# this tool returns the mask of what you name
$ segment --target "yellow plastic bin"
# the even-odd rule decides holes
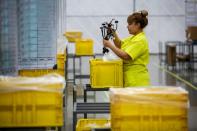
[[[110,128],[110,120],[104,119],[79,119],[77,123],[76,130],[77,131],[91,131],[92,128]]]
[[[78,39],[76,40],[75,49],[75,54],[79,56],[82,55],[93,55],[94,54],[93,51],[93,40],[91,39]]]
[[[63,35],[67,38],[68,42],[72,42],[70,43],[75,42],[76,39],[78,39],[82,38],[82,32],[73,31],[69,31],[67,32]]]
[[[139,88],[110,88],[110,104],[111,122],[111,126],[113,131],[133,131],[131,130],[140,131],[188,131],[188,125],[187,123],[188,119],[188,92],[181,88],[175,87],[149,87],[143,88],[137,87]]]
[[[101,59],[92,59],[88,62],[90,62],[90,81],[92,88],[97,88],[114,87],[123,87],[123,64],[122,60],[104,61]]]
[[[59,75],[46,75],[48,76],[32,78],[28,77],[0,77],[0,128],[6,128],[27,127],[58,127],[63,126],[63,89],[65,85],[64,78]]]
[[[33,77],[37,77],[52,73],[56,73],[59,74],[64,77],[65,76],[65,72],[64,71],[66,70],[60,69],[55,70],[51,69],[21,69],[23,70],[19,70],[18,73],[19,76]]]
[[[65,67],[66,55],[64,54],[57,54],[57,68],[60,69],[65,69]]]

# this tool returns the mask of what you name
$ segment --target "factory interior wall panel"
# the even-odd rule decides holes
[[[88,16],[101,16],[105,15],[109,16],[126,15],[132,12],[133,2],[132,0],[124,0],[124,2],[121,0],[87,0],[83,1],[79,0],[67,0],[67,16],[81,16],[79,17]]]
[[[150,14],[151,15],[160,16],[164,16],[168,15],[170,16],[177,15],[181,15],[181,16],[185,14],[185,0],[172,0],[168,1],[164,0],[148,0],[150,1],[144,0],[139,0],[141,1],[136,1],[136,10],[143,9],[147,9]]]

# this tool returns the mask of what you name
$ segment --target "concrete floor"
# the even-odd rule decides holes
[[[151,78],[151,84],[155,86],[177,86],[181,87],[185,89],[189,92],[189,98],[190,102],[189,107],[189,112],[188,117],[189,117],[188,121],[189,131],[197,131],[197,123],[196,125],[197,117],[197,70],[196,71],[192,70],[185,70],[187,69],[181,70],[166,70],[163,65],[159,66],[159,57],[154,55],[151,57],[149,66],[148,66]],[[66,131],[71,131],[72,129],[72,109],[73,111],[72,104],[72,86],[68,86],[67,91],[67,108],[66,113]],[[97,92],[96,95],[96,102],[109,102],[109,99],[108,92]],[[91,115],[88,117],[109,117],[109,115]],[[80,96],[84,94],[80,93],[82,92],[79,87],[78,92],[79,97]],[[88,101],[93,101],[92,98],[89,98]],[[81,101],[80,97],[79,99],[78,97],[78,101]],[[94,94],[90,94],[88,95],[92,95]]]

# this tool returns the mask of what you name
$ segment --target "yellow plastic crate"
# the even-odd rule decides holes
[[[64,87],[64,83],[63,78],[59,78],[51,77],[47,76],[46,78],[25,78],[21,77],[17,78],[0,78],[0,128],[5,128],[28,127],[46,127],[63,126],[63,95],[62,91]]]
[[[112,131],[188,131],[187,123],[187,119],[179,117],[163,117],[155,116],[149,117],[143,116],[145,117],[139,117],[123,118],[115,120],[114,119],[111,123],[112,129],[111,127]]]
[[[65,69],[65,62],[66,58],[65,54],[57,54],[57,68],[60,69]]]
[[[75,49],[75,54],[80,56],[81,55],[93,55],[93,40],[91,39],[78,39],[76,40]]]
[[[144,131],[165,131],[169,130],[178,131],[187,131],[188,127],[187,128],[188,100],[188,93],[184,90],[180,88],[174,87],[159,87],[155,88],[151,87],[145,88],[121,88],[110,88],[110,100],[111,106],[110,104],[111,121],[112,131],[128,131],[132,130],[139,131],[143,130]]]
[[[106,128],[110,127],[110,120],[104,119],[82,119],[78,120],[76,128],[76,131],[91,131],[92,128]]]
[[[68,42],[75,42],[76,39],[78,39],[82,38],[82,32],[68,31],[70,32],[67,32],[63,35],[67,38]]]
[[[24,70],[19,70],[18,72],[19,76],[33,77],[37,77],[52,73],[56,73],[59,74],[64,77],[65,76],[65,72],[64,71],[66,70],[60,69],[55,70],[51,69],[22,69]]]
[[[122,60],[104,61],[101,59],[91,59],[90,62],[90,81],[92,88],[97,88],[114,87],[123,87],[123,65]]]

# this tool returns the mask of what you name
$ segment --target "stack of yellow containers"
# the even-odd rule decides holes
[[[57,67],[58,73],[59,71],[61,75],[65,76],[65,71],[67,70],[65,70],[66,56],[66,50],[65,48],[64,54],[57,54]]]
[[[64,78],[59,75],[52,74],[54,75],[48,75],[41,77],[37,77],[33,78],[29,77],[0,77],[0,128],[4,128],[27,127],[58,127],[63,125],[63,91],[65,84]]]
[[[82,38],[82,32],[76,31],[67,31],[64,35],[68,41],[70,43],[74,43],[75,45],[75,54],[78,56],[90,56],[94,55],[94,50],[93,52],[94,48],[93,50],[94,41],[91,39],[90,38],[86,39]]]
[[[110,89],[111,113],[111,125],[113,131],[188,131],[187,121],[188,101],[188,93],[181,88],[171,87],[161,87],[159,88],[114,88]]]
[[[65,62],[65,58],[64,54],[57,54],[57,65],[58,69],[65,69],[65,63],[64,60]]]
[[[76,31],[67,31],[64,35],[68,41],[69,42],[71,43],[76,41],[76,39],[81,39],[82,37],[82,32]]]
[[[65,69],[66,58],[67,54],[66,49],[65,47],[64,52],[60,53],[57,54],[57,59],[56,57],[57,63],[57,69],[59,73],[60,71],[61,75],[66,76],[64,75],[66,70]]]

